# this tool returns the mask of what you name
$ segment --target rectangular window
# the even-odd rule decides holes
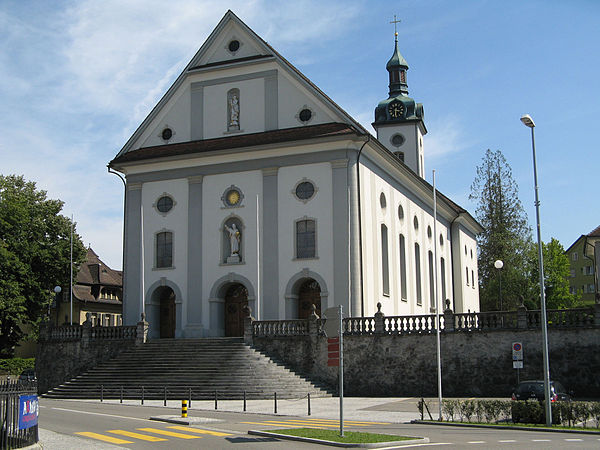
[[[441,287],[441,297],[442,305],[443,305],[446,299],[446,292],[445,271],[445,260],[444,258],[440,258],[440,267]]]
[[[588,275],[593,275],[593,266],[586,266],[585,269],[585,274]]]
[[[595,288],[594,284],[589,284],[588,287],[588,293],[593,293],[595,292]]]
[[[576,276],[576,272],[575,269],[571,269],[570,272],[570,277],[573,278]]]
[[[575,251],[572,255],[572,259],[573,261],[577,261],[578,259],[578,253],[576,252]]]
[[[433,254],[430,250],[428,253],[429,275],[429,282],[430,308],[436,308],[435,293],[435,282],[434,261]]]
[[[296,244],[297,258],[314,258],[316,255],[316,245],[315,220],[301,220],[296,223]]]
[[[381,241],[382,263],[382,283],[383,295],[388,296],[390,295],[389,284],[389,270],[388,247],[388,231],[386,225],[382,224],[381,227]]]
[[[406,265],[406,257],[405,240],[404,235],[400,234],[400,273],[401,295],[401,299],[405,301],[407,300],[407,296]]]
[[[172,267],[172,232],[161,232],[156,234],[156,268],[165,268]]]
[[[416,293],[417,305],[422,305],[421,279],[420,256],[420,247],[418,243],[415,243],[415,267],[416,289]]]

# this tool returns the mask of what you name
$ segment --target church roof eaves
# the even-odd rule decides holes
[[[345,123],[327,123],[317,125],[274,130],[270,131],[238,135],[195,141],[141,148],[118,156],[110,162],[109,166],[113,167],[118,164],[141,161],[151,159],[187,155],[202,153],[221,150],[274,144],[318,138],[333,137],[341,137],[351,135],[363,135],[364,133]]]

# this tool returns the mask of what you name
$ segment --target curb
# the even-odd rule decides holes
[[[376,448],[407,445],[414,444],[422,444],[429,443],[429,438],[416,438],[408,440],[372,443],[343,443],[303,437],[287,435],[269,432],[253,430],[249,430],[247,434],[253,435],[276,438],[280,439],[298,441],[331,446],[349,448]]]
[[[543,432],[566,433],[579,434],[600,435],[600,431],[595,431],[583,429],[579,430],[567,429],[560,429],[541,427],[531,427],[500,425],[471,424],[467,423],[446,422],[414,420],[410,424],[434,425],[449,426],[471,428],[477,428],[498,429],[522,431],[538,431]]]
[[[183,425],[191,425],[202,424],[224,422],[220,419],[215,419],[200,417],[195,417],[181,418],[180,416],[170,415],[162,415],[160,416],[151,416],[150,420]]]

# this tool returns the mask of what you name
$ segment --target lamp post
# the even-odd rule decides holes
[[[497,270],[498,268],[499,285],[499,310],[502,311],[502,305],[501,284],[501,270],[503,267],[503,261],[501,260],[496,260],[494,264],[494,266]]]
[[[535,137],[534,132],[535,124],[531,116],[525,113],[520,119],[524,125],[531,129],[534,179],[537,234],[540,286],[541,319],[542,325],[543,361],[544,379],[544,395],[545,403],[546,423],[547,427],[552,425],[552,421],[550,397],[550,384],[549,361],[547,325],[544,282],[543,259],[540,221],[538,187],[535,145]]]
[[[55,297],[55,301],[56,313],[57,321],[56,325],[58,326],[58,321],[59,301],[59,296],[62,290],[62,288],[58,285],[54,287]]]

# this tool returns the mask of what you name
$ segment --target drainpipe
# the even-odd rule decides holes
[[[125,292],[125,279],[124,275],[125,265],[125,246],[124,248],[125,241],[126,219],[126,215],[127,207],[126,203],[127,199],[126,190],[126,182],[122,175],[114,170],[107,164],[107,169],[109,173],[116,175],[120,178],[123,183],[124,187],[124,198],[123,221],[123,236],[122,259],[122,304],[124,304]],[[121,312],[123,318],[123,309]]]
[[[356,161],[357,183],[358,216],[358,230],[359,252],[359,266],[360,294],[361,312],[361,316],[364,317],[364,300],[363,277],[363,262],[362,239],[362,231],[361,208],[361,194],[360,171],[360,167],[359,163],[362,152],[365,146],[371,139],[371,135],[367,134],[367,140],[362,145],[358,152]]]

